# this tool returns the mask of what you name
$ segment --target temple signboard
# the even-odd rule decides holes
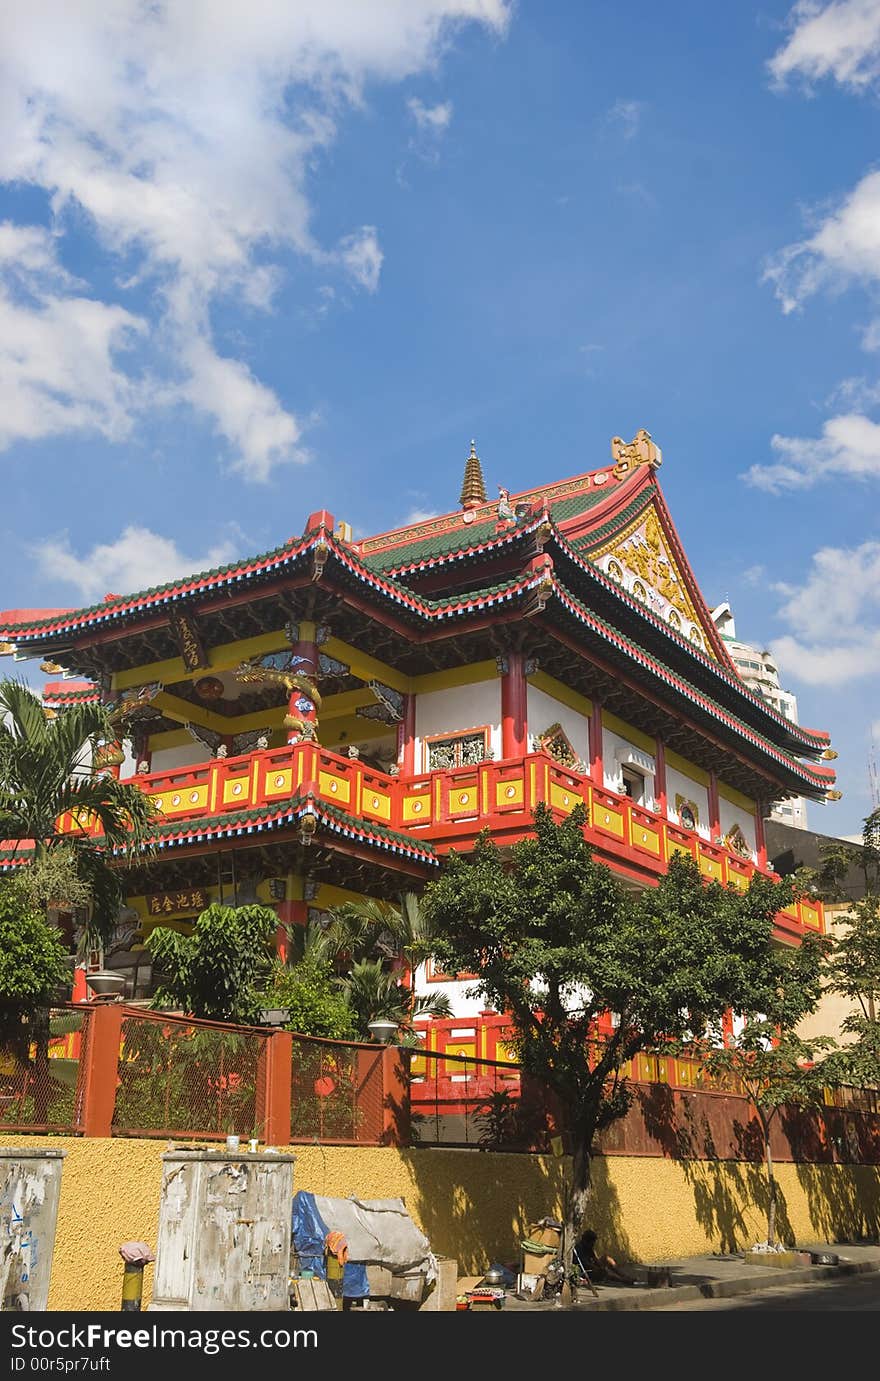
[[[149,894],[145,898],[149,916],[167,915],[190,911],[201,912],[208,904],[207,890],[195,888]]]

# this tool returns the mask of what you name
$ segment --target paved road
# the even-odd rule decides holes
[[[798,1286],[776,1287],[762,1290],[758,1293],[728,1298],[681,1302],[664,1306],[650,1312],[707,1311],[738,1311],[761,1312],[784,1311],[867,1311],[880,1312],[880,1273],[874,1272],[866,1276]]]

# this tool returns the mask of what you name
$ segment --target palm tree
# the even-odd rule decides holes
[[[407,892],[401,896],[399,906],[387,901],[368,898],[330,909],[331,922],[324,933],[337,953],[347,953],[353,959],[372,958],[388,961],[404,961],[409,974],[410,1006],[412,1012],[415,1006],[415,974],[417,969],[433,952],[435,935],[416,894]]]
[[[347,973],[334,980],[345,996],[363,1039],[370,1038],[369,1023],[378,1019],[395,1021],[403,1034],[399,1044],[417,1044],[417,1039],[412,1024],[419,1017],[451,1017],[452,1012],[448,997],[444,994],[414,997],[399,981],[395,974],[387,971],[381,959],[363,958],[352,963]]]
[[[102,940],[111,933],[124,897],[120,868],[112,863],[113,858],[125,863],[146,852],[154,809],[152,801],[136,787],[94,770],[94,752],[101,741],[116,739],[118,731],[109,725],[107,708],[98,704],[76,704],[49,718],[39,697],[23,682],[7,679],[0,681],[0,838],[33,845],[32,866],[39,871],[41,867],[55,879],[63,878],[64,869],[57,866],[60,858],[69,862],[70,887],[77,897],[85,895],[89,902],[88,932]],[[59,818],[69,811],[82,820],[97,820],[101,836],[82,832],[60,833]]]
[[[415,991],[415,971],[433,952],[434,934],[415,893],[404,893],[397,905],[389,901],[366,898],[330,909],[330,925],[306,938],[306,946],[319,949],[323,957],[336,964],[344,960],[348,970],[335,980],[345,994],[364,1036],[368,1037],[368,1022],[380,1018],[395,1020],[403,1032],[402,1042],[415,1041],[413,1022],[420,1017],[443,1017],[453,1015],[445,994],[417,997]],[[401,966],[407,971],[408,979],[401,982]]]

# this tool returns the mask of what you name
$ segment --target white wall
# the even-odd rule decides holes
[[[757,863],[756,837],[754,815],[726,800],[723,796],[719,794],[719,813],[722,837],[726,836],[735,824],[739,825],[748,843],[751,854],[752,861]]]
[[[589,772],[589,741],[588,718],[529,683],[527,687],[527,710],[529,734],[531,741],[557,721],[569,740],[575,752],[585,764],[585,770]]]
[[[416,970],[415,988],[417,996],[445,994],[449,999],[454,1017],[475,1017],[488,1008],[485,997],[471,997],[466,994],[475,986],[475,980],[428,981],[426,975],[426,965],[422,964]]]
[[[675,797],[679,794],[696,805],[698,809],[699,821],[697,833],[706,840],[710,839],[708,800],[708,791],[707,787],[686,776],[674,768],[667,766],[667,796],[668,818],[676,823],[680,823],[675,807]]]
[[[207,746],[199,742],[193,742],[154,752],[152,756],[151,772],[168,772],[180,767],[205,763],[211,759],[211,753]]]
[[[496,759],[501,758],[501,679],[497,678],[469,685],[418,694],[415,707],[415,771],[419,773],[427,770],[424,737],[429,736],[461,733],[489,725],[489,745]]]
[[[604,781],[606,789],[621,792],[622,788],[621,766],[625,764],[642,773],[645,778],[645,787],[643,803],[647,809],[652,809],[656,791],[655,781],[656,767],[654,756],[605,727],[603,731],[603,759]],[[631,754],[632,761],[628,762]]]

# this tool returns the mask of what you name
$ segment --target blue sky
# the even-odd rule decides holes
[[[4,474],[2,606],[76,606],[281,543],[319,506],[366,533],[455,506],[470,438],[475,437],[489,487],[523,488],[605,464],[611,436],[647,427],[663,450],[662,484],[707,600],[732,602],[740,637],[773,648],[806,723],[831,730],[845,799],[809,810],[814,828],[851,834],[871,807],[867,765],[872,733],[880,745],[880,424],[880,171],[876,173],[880,0],[709,5],[700,0],[615,5],[555,0],[251,0],[146,5],[135,0],[33,0],[0,16],[0,459]]]

